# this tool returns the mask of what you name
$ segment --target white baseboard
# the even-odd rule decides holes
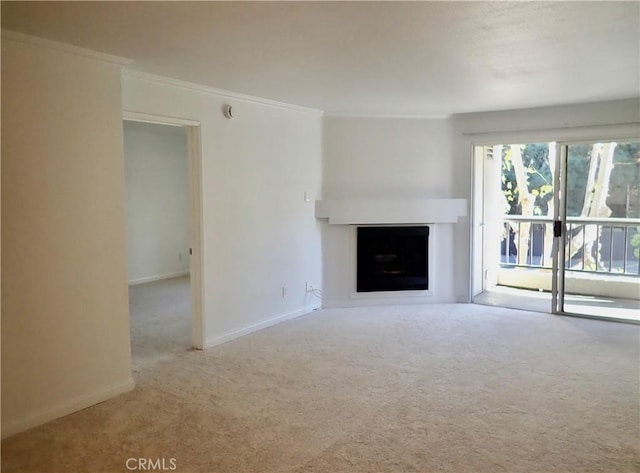
[[[323,299],[323,308],[346,308],[365,307],[388,306],[431,305],[434,304],[448,304],[461,302],[457,298],[447,299],[435,299],[431,297],[418,298],[414,297],[409,297],[405,299],[400,298],[394,299],[387,299],[383,298],[377,299]]]
[[[367,307],[387,306],[404,305],[422,305],[434,303],[432,299],[422,298],[416,298],[410,297],[406,299],[389,299],[385,298],[367,299],[327,299],[323,300],[323,308],[344,308]]]
[[[4,438],[67,415],[99,403],[120,394],[130,391],[134,388],[134,381],[131,377],[124,381],[88,394],[74,398],[62,404],[47,409],[28,416],[24,419],[8,422],[2,425],[1,437]]]
[[[190,275],[190,271],[179,271],[181,272],[170,273],[162,275],[158,275],[154,276],[135,279],[128,282],[128,285],[134,285],[146,283],[161,280],[168,279],[185,276]]]
[[[317,304],[313,306],[308,306],[296,311],[285,314],[256,323],[243,328],[224,333],[211,339],[207,339],[205,345],[205,349],[213,347],[243,336],[277,324],[309,313],[320,308]]]

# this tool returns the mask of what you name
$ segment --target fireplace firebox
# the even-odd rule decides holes
[[[356,286],[357,292],[404,291],[427,290],[429,286],[428,275],[428,250],[429,226],[397,226],[395,227],[357,227],[357,267]]]

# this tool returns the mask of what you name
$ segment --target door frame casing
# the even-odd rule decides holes
[[[123,121],[131,121],[187,128],[187,147],[189,174],[189,238],[191,251],[190,260],[190,275],[192,347],[201,350],[205,348],[206,321],[204,317],[203,279],[204,264],[202,244],[203,240],[202,229],[202,162],[201,139],[201,121],[129,111],[123,111]]]

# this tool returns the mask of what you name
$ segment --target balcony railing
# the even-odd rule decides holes
[[[566,224],[567,239],[565,265],[566,270],[592,273],[640,276],[640,267],[638,255],[640,240],[640,219],[598,218],[579,218],[569,217]],[[503,216],[503,236],[501,244],[501,265],[508,267],[551,268],[552,263],[553,219],[546,217]]]

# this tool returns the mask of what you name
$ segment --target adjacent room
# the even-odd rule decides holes
[[[127,247],[127,265],[131,329],[132,363],[133,369],[151,365],[175,353],[181,353],[191,348],[190,241],[190,197],[187,128],[126,120],[124,125],[125,200]]]
[[[2,472],[173,471],[186,473],[433,472],[633,472],[640,468],[640,335],[637,311],[640,298],[640,2],[2,2],[1,335]]]

